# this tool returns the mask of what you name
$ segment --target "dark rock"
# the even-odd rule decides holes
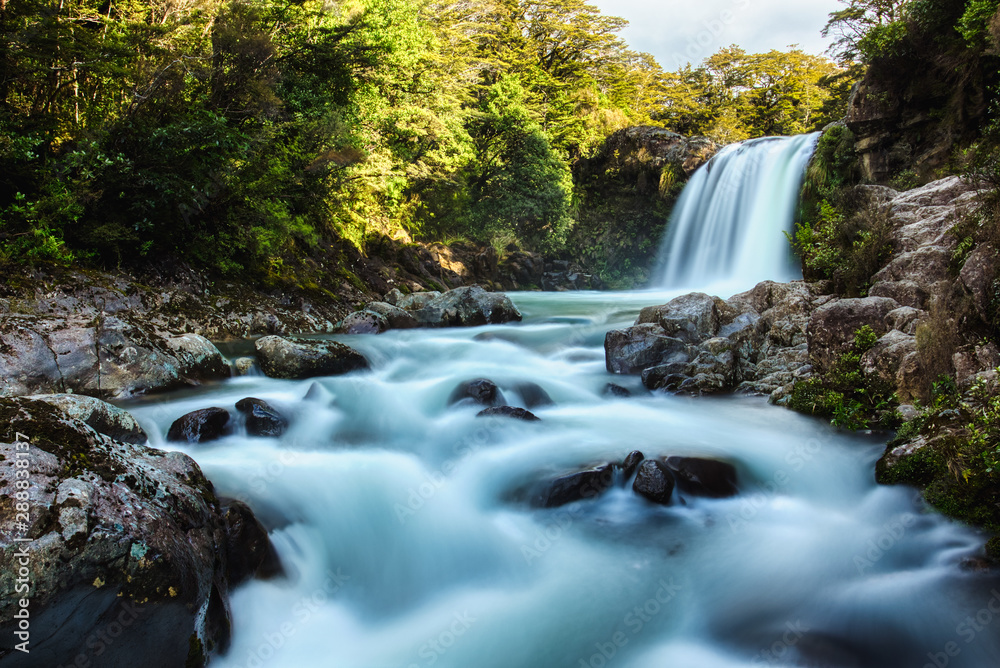
[[[272,378],[301,379],[319,376],[343,375],[350,372],[369,368],[368,362],[361,353],[348,346],[334,341],[270,336],[259,339],[255,344],[260,365],[265,375]]]
[[[519,395],[528,409],[553,405],[554,403],[550,396],[542,387],[535,383],[529,382],[518,382],[511,389]]]
[[[252,436],[279,437],[285,432],[288,426],[288,420],[269,404],[261,399],[253,398],[245,398],[236,403],[236,409],[246,416],[246,425],[247,433]]]
[[[278,555],[269,539],[267,531],[246,504],[239,500],[223,500],[221,510],[225,525],[226,537],[226,553],[228,561],[230,586],[235,586],[253,577],[267,579],[281,575],[283,571]]]
[[[495,383],[487,379],[476,379],[462,383],[453,390],[448,400],[448,406],[459,405],[480,405],[488,407],[506,406],[505,397]]]
[[[644,456],[642,452],[638,451],[633,451],[624,459],[620,467],[622,471],[625,482],[632,477],[640,463],[644,460]]]
[[[540,419],[532,413],[523,408],[508,406],[497,406],[483,410],[477,414],[477,417],[504,417],[528,421],[540,421]]]
[[[627,398],[632,396],[631,391],[619,385],[612,383],[608,383],[605,387],[603,393],[606,396],[612,396],[622,398]]]
[[[337,330],[340,333],[351,335],[380,334],[388,330],[390,326],[387,318],[381,314],[367,309],[350,314],[339,323]]]
[[[174,421],[167,434],[167,440],[174,442],[201,443],[219,439],[229,433],[230,413],[222,408],[214,407],[191,412]]]
[[[643,324],[623,330],[613,330],[607,333],[605,340],[606,365],[609,372],[620,374],[632,374],[641,373],[646,368],[672,362],[686,362],[691,360],[693,347],[678,339],[666,336],[660,326],[655,324]]]
[[[548,483],[547,488],[536,499],[536,504],[545,507],[557,507],[578,501],[595,498],[612,486],[614,479],[614,467],[610,464],[605,464],[591,469],[577,472],[557,478]]]
[[[738,495],[737,474],[735,467],[729,463],[698,458],[673,456],[666,459],[666,465],[673,473],[676,480],[677,488],[683,492],[689,494],[714,498],[724,498]]]
[[[29,398],[49,403],[68,416],[83,422],[99,433],[121,442],[139,444],[147,442],[147,436],[131,414],[126,411],[98,399],[82,395],[68,394],[57,394],[53,395],[35,395]]]
[[[660,461],[652,460],[646,460],[639,464],[632,490],[653,502],[664,505],[669,505],[675,485],[675,480],[669,468]]]
[[[855,331],[866,325],[871,327],[879,337],[887,332],[885,322],[888,314],[901,306],[895,300],[883,297],[869,297],[857,299],[845,299],[834,301],[819,307],[811,315],[808,328],[810,354],[822,371],[830,368],[839,357],[850,348],[853,343]]]
[[[413,293],[399,297],[394,305],[407,311],[418,311],[432,301],[441,296],[441,293],[437,291],[429,291],[427,292],[421,292]]]
[[[387,321],[389,329],[409,329],[419,327],[419,323],[413,315],[407,311],[397,306],[383,302],[375,302],[370,304],[366,307],[366,311],[373,312],[383,317]]]
[[[83,666],[78,657],[94,666],[201,666],[208,657],[228,644],[228,567],[225,553],[225,528],[212,487],[195,462],[186,455],[113,440],[48,403],[24,398],[0,400],[0,458],[9,463],[24,457],[31,463],[27,493],[32,502],[29,527],[19,527],[14,512],[0,513],[0,547],[5,565],[13,564],[15,551],[27,551],[31,586],[31,657],[14,652],[2,658],[3,666]],[[0,635],[14,639],[14,613],[18,605],[16,596],[0,597]],[[0,498],[13,499],[18,486],[15,466],[0,466]],[[0,590],[15,592],[15,568],[0,569]],[[96,643],[113,620],[123,628],[113,642]],[[203,648],[201,653],[190,653],[192,644]],[[26,537],[28,542],[14,543],[14,537]]]

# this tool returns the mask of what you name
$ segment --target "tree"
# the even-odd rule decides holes
[[[852,62],[863,56],[870,57],[876,45],[885,41],[889,36],[896,35],[903,29],[903,21],[909,0],[838,0],[847,8],[831,13],[828,21],[822,32],[823,37],[833,36],[835,40],[828,51],[841,62]]]

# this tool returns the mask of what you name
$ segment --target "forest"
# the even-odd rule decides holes
[[[720,142],[817,130],[842,117],[857,68],[795,49],[753,55],[733,46],[675,72],[664,71],[650,55],[631,50],[618,34],[627,23],[582,0],[24,0],[0,3],[0,261],[8,265],[55,263],[124,269],[169,257],[214,274],[279,284],[294,279],[296,262],[342,242],[364,251],[371,240],[386,236],[406,242],[466,240],[545,253],[559,253],[578,215],[580,202],[571,171],[574,162],[593,153],[612,132],[632,125],[656,125],[687,135],[705,135]]]

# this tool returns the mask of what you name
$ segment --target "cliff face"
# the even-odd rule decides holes
[[[576,225],[570,236],[568,252],[573,259],[614,287],[628,288],[644,282],[655,258],[661,237],[673,205],[690,176],[719,150],[720,146],[704,137],[689,138],[657,127],[639,126],[621,130],[610,136],[595,157],[578,161],[574,167],[574,179],[578,200]]]

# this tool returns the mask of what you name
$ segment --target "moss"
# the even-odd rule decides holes
[[[185,663],[185,668],[203,668],[206,664],[206,658],[201,640],[194,632],[189,638],[189,648],[187,657]]]

